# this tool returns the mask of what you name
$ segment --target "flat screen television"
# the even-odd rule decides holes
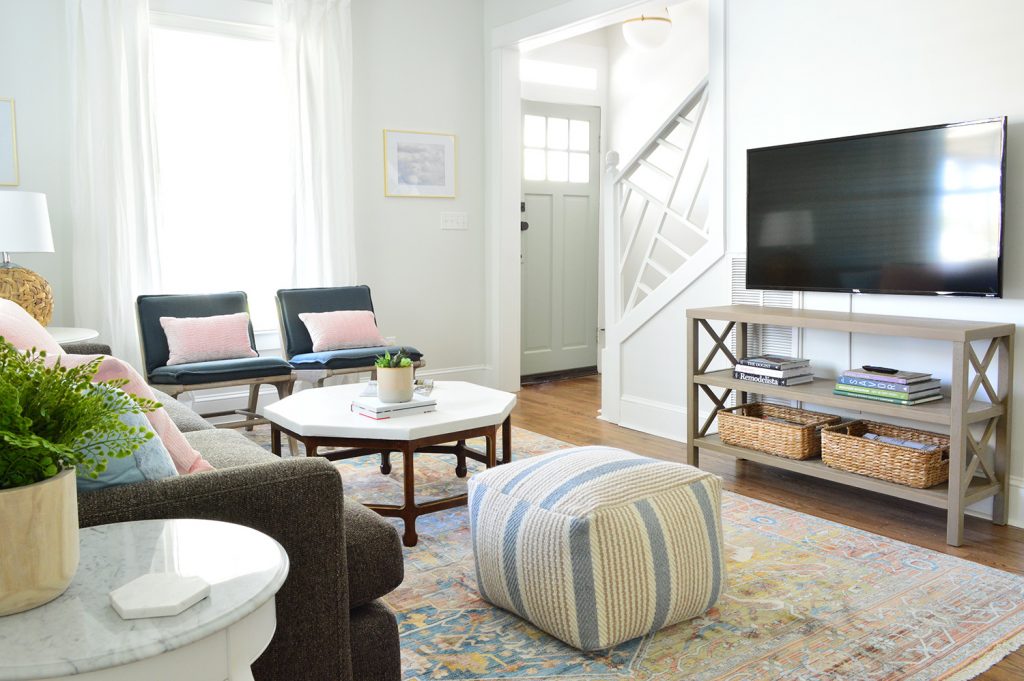
[[[1002,297],[1002,241],[1005,183],[1006,117],[769,147],[748,150],[747,239],[746,286],[752,289]]]

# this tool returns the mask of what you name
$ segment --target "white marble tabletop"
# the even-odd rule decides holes
[[[303,390],[281,400],[260,408],[260,414],[274,423],[300,436],[409,440],[435,436],[499,424],[509,416],[516,403],[514,394],[460,381],[435,381],[430,397],[437,401],[436,411],[376,421],[351,411],[350,404],[364,389],[363,384],[348,384]]]
[[[72,584],[63,595],[39,608],[0,618],[0,681],[56,677],[110,668],[159,655],[187,645],[238,622],[272,598],[288,576],[288,556],[278,542],[250,528],[221,522],[198,520],[148,520],[91,527],[81,530],[81,559]],[[148,572],[169,572],[204,578],[211,586],[210,596],[177,616],[123,620],[110,605],[109,592]]]

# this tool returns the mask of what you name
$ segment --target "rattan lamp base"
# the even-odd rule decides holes
[[[14,301],[26,310],[33,317],[44,326],[48,325],[52,318],[53,312],[53,301],[52,290],[48,282],[41,276],[33,271],[23,267],[7,263],[0,266],[0,297]]]

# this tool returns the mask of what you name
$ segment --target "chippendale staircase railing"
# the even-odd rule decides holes
[[[602,418],[618,423],[621,392],[622,351],[631,337],[722,256],[724,243],[722,221],[711,216],[717,208],[708,176],[713,134],[708,111],[708,82],[704,78],[627,165],[618,169],[618,154],[612,150],[607,156],[604,210],[605,347],[602,365]]]

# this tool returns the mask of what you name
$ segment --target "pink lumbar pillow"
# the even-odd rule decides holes
[[[8,299],[0,298],[0,335],[20,351],[24,352],[30,349],[34,348],[52,355],[58,355],[63,351],[58,343],[42,325],[18,304]]]
[[[313,342],[313,352],[321,352],[330,350],[384,346],[386,343],[380,334],[372,312],[367,310],[344,310],[319,313],[300,313],[299,317],[306,327]]]
[[[94,360],[98,355],[67,355],[51,335],[36,320],[17,304],[5,299],[0,299],[0,335],[22,352],[35,348],[47,352],[46,363],[51,367],[59,360],[64,367],[76,367]],[[146,414],[150,424],[170,454],[179,474],[213,470],[212,466],[191,446],[162,407]],[[155,400],[155,395],[140,374],[129,364],[116,358],[103,356],[103,360],[92,382],[98,382],[116,379],[127,379],[128,383],[121,388],[125,391],[147,399]]]
[[[189,363],[219,360],[257,357],[258,353],[253,350],[248,332],[249,318],[248,313],[240,312],[234,314],[186,318],[160,317],[159,321],[165,332],[169,350],[168,366]]]
[[[146,414],[150,424],[169,453],[178,473],[182,475],[197,472],[213,470],[213,466],[194,450],[174,423],[165,409],[161,407]],[[156,400],[155,394],[142,377],[130,364],[114,357],[93,355],[47,355],[47,363],[52,366],[58,359],[63,367],[76,367],[87,363],[98,357],[104,357],[99,369],[92,382],[99,382],[117,379],[127,379],[128,383],[120,388],[124,391],[151,400]]]

